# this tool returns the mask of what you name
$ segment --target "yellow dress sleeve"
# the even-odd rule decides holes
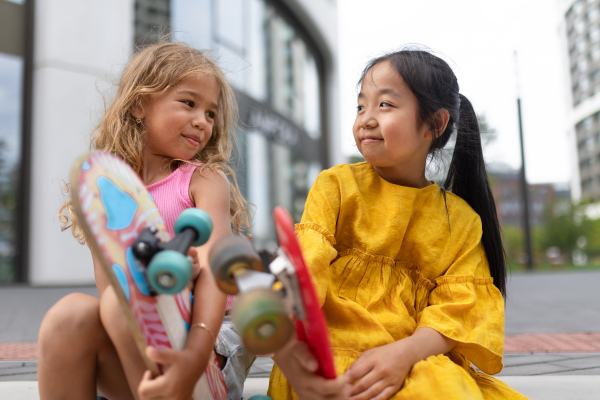
[[[418,327],[429,327],[458,342],[452,352],[458,352],[488,374],[496,374],[502,370],[502,361],[504,334],[504,302],[501,294],[494,284],[489,272],[489,267],[481,241],[481,223],[478,216],[472,226],[468,238],[457,252],[454,260],[444,275],[435,280],[435,286],[429,296],[428,305],[417,316]]]
[[[301,222],[296,225],[296,231],[304,257],[315,287],[320,306],[323,306],[328,288],[331,280],[329,269],[330,264],[337,256],[337,250],[333,247],[336,243],[335,238],[336,227],[340,205],[340,195],[339,184],[336,176],[324,170],[318,177],[311,189],[307,198]]]

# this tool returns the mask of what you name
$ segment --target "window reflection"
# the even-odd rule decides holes
[[[21,57],[13,56],[0,53],[0,282],[10,282],[16,279],[15,253],[16,243],[16,205],[20,168],[22,84],[23,61]]]

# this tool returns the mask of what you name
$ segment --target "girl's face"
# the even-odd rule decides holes
[[[431,141],[431,134],[427,125],[421,122],[418,116],[418,101],[397,71],[389,62],[385,61],[374,66],[363,78],[358,99],[357,115],[353,128],[354,138],[359,151],[381,176],[389,181],[409,186],[421,187],[428,183],[424,176],[425,165]]]
[[[150,96],[137,111],[137,115],[132,111],[133,116],[144,119],[145,134],[145,143],[144,160],[149,156],[164,157],[174,159],[190,160],[202,150],[211,137],[214,124],[218,111],[218,103],[221,89],[213,76],[201,74],[195,74],[182,79],[177,85],[162,92]]]

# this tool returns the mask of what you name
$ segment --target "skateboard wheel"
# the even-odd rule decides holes
[[[274,400],[271,397],[264,395],[253,395],[247,400]]]
[[[287,314],[280,297],[274,292],[268,289],[258,289],[240,294],[232,311],[232,319],[239,332],[247,349],[254,354],[266,354],[275,352],[288,342],[294,330],[294,326]]]
[[[192,270],[189,262],[185,256],[177,251],[170,250],[166,250],[156,254],[152,259],[147,270],[147,275],[150,286],[159,293],[164,294],[174,294],[183,290],[191,279]]]
[[[209,215],[205,211],[195,208],[188,208],[180,214],[174,224],[174,232],[177,234],[188,228],[192,228],[197,232],[198,236],[197,240],[194,242],[194,246],[200,246],[207,242],[213,229],[213,222]]]
[[[220,239],[211,247],[208,257],[211,268],[220,289],[225,293],[233,295],[238,293],[239,291],[235,278],[235,271],[238,270],[248,269],[258,271],[265,271],[259,255],[257,254],[249,240],[240,236],[230,235]]]

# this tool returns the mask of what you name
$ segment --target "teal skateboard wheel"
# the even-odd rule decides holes
[[[264,395],[253,395],[247,400],[274,400],[271,397]]]
[[[174,294],[183,290],[191,279],[192,271],[191,265],[185,256],[177,251],[169,250],[165,250],[156,254],[151,260],[147,270],[148,281],[151,287],[159,293],[164,294]]]
[[[174,230],[175,234],[181,233],[184,229],[189,228],[193,229],[197,232],[198,236],[197,240],[194,242],[194,246],[200,246],[207,242],[211,234],[213,227],[213,222],[209,215],[205,211],[195,208],[189,208],[182,212],[174,223]]]

